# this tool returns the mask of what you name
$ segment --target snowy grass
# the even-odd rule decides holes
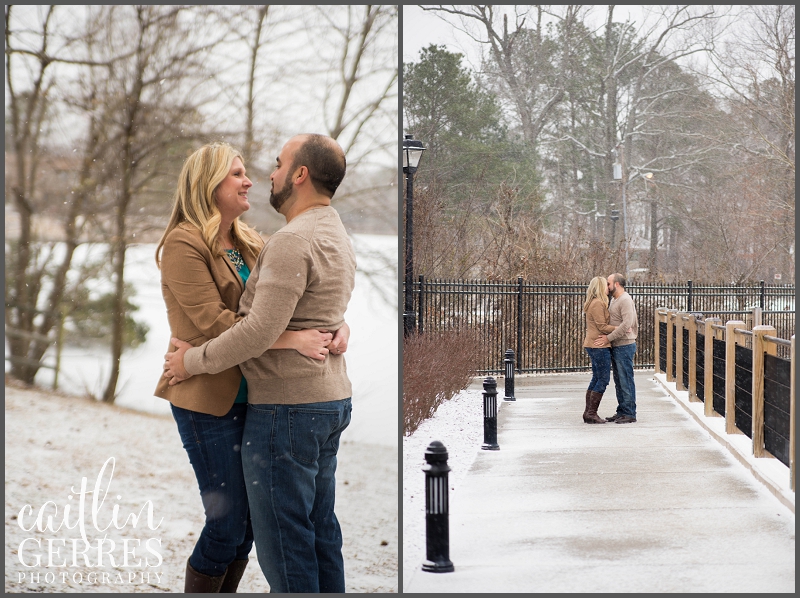
[[[5,592],[103,592],[107,593],[182,592],[185,565],[204,523],[203,508],[194,474],[171,417],[137,411],[37,389],[5,385],[5,544]],[[343,532],[347,592],[397,592],[398,550],[397,450],[392,447],[359,442],[342,442],[338,455],[336,510]],[[88,565],[79,555],[75,563],[69,546],[81,537],[74,524],[82,518],[90,541],[95,545],[103,537],[112,542],[113,561],[106,555],[101,566],[95,550],[87,552]],[[263,593],[270,589],[258,565],[254,549],[239,591],[243,593]],[[109,490],[98,512],[99,529],[94,523],[91,493],[104,461],[115,458],[113,478],[107,469],[101,487]],[[32,525],[41,507],[59,525],[67,504],[72,505],[69,528],[39,531]],[[157,529],[151,530],[144,522],[128,524],[127,515],[137,512],[148,501],[152,502]],[[136,541],[157,540],[163,562],[143,566],[148,554]],[[76,492],[81,488],[82,477],[88,479],[86,511],[78,516]],[[107,527],[114,507],[119,506],[119,527]],[[48,540],[53,540],[55,565],[48,565]],[[18,515],[25,505],[31,505],[33,514],[25,512],[24,530]],[[123,557],[124,540],[135,554]]]
[[[418,567],[425,558],[425,513],[424,474],[421,469],[425,465],[424,454],[429,444],[435,440],[442,442],[448,451],[450,499],[451,503],[458,498],[458,487],[473,463],[483,441],[483,420],[482,393],[480,389],[468,388],[442,404],[432,418],[425,420],[411,436],[403,437],[403,567]]]

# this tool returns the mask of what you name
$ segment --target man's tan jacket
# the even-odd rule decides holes
[[[352,391],[343,355],[329,354],[323,362],[307,357],[294,350],[268,350],[284,330],[319,329],[334,331],[343,325],[345,312],[354,286],[356,264],[353,248],[336,210],[328,205],[311,209],[298,215],[269,239],[259,256],[239,305],[239,313],[245,317],[215,339],[186,352],[183,365],[190,374],[221,372],[239,363],[248,383],[248,402],[263,404],[296,404],[334,401],[351,397]]]

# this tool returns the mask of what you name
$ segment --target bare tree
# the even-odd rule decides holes
[[[459,18],[461,24],[459,28],[476,41],[488,48],[489,58],[485,67],[486,75],[504,83],[501,87],[512,105],[525,142],[531,148],[535,147],[545,126],[559,102],[563,100],[568,72],[559,67],[559,63],[558,50],[553,44],[548,44],[543,31],[543,21],[547,8],[541,5],[508,7],[489,5],[449,6],[439,5],[435,7],[421,7],[426,10]],[[580,43],[581,39],[574,39],[575,25],[579,22],[581,6],[566,6],[564,17],[564,41],[561,52],[564,56],[568,55],[574,43]],[[509,13],[513,13],[513,22],[509,26]],[[532,11],[534,19],[528,20]]]
[[[165,146],[181,139],[190,139],[194,136],[185,131],[199,124],[197,110],[201,99],[196,92],[205,72],[204,59],[206,52],[219,40],[211,36],[191,34],[191,19],[182,20],[184,7],[135,6],[131,15],[122,7],[110,7],[102,17],[107,20],[109,36],[117,36],[121,43],[116,48],[113,38],[108,40],[112,52],[131,53],[127,60],[118,62],[109,79],[110,96],[107,100],[118,117],[113,121],[116,159],[113,163],[118,176],[112,199],[111,248],[110,252],[115,290],[112,312],[111,371],[102,399],[107,402],[114,402],[124,341],[124,331],[126,314],[125,287],[125,257],[130,238],[128,215],[132,202],[159,172],[153,165],[164,152]],[[118,34],[123,28],[130,32],[125,37]]]
[[[364,213],[380,217],[392,230],[397,224],[396,193],[397,172],[392,168],[376,169],[376,165],[396,156],[396,137],[385,132],[397,130],[397,92],[398,74],[396,61],[398,9],[396,5],[349,5],[338,7],[317,7],[318,29],[327,32],[319,37],[327,42],[317,50],[324,68],[316,75],[325,82],[322,104],[327,134],[338,141],[348,158],[348,175],[337,196],[337,206],[346,224],[362,219]],[[397,299],[386,287],[384,272],[389,271],[391,279],[396,279],[397,261],[372,251],[372,256],[378,265],[371,269],[360,266],[360,270],[389,303]],[[366,247],[359,247],[359,252],[366,253]]]
[[[716,177],[712,204],[718,211],[700,209],[691,222],[704,233],[705,242],[720,249],[711,260],[728,280],[748,280],[782,273],[794,280],[795,219],[795,6],[768,5],[743,7],[736,17],[734,34],[710,54],[710,67],[697,72],[709,82],[708,88],[716,94],[724,112],[712,121],[704,133],[722,149],[714,163]]]
[[[245,133],[244,148],[243,146],[244,157],[249,160],[254,156],[256,148],[255,146],[254,117],[255,87],[256,68],[258,63],[259,51],[262,46],[262,33],[266,19],[269,13],[270,5],[262,5],[257,8],[255,19],[255,25],[250,50],[246,109]]]
[[[697,81],[682,73],[679,61],[710,50],[715,40],[714,24],[720,17],[720,11],[713,7],[671,6],[651,10],[641,27],[629,20],[624,23],[614,21],[614,6],[608,6],[602,37],[590,38],[596,56],[602,61],[595,66],[598,83],[594,88],[598,94],[589,110],[596,112],[597,126],[588,128],[580,137],[566,131],[559,139],[570,143],[596,161],[606,200],[604,211],[608,214],[612,200],[623,210],[623,233],[626,250],[635,232],[627,221],[631,213],[628,198],[636,180],[647,173],[657,176],[662,193],[648,197],[651,210],[649,217],[651,242],[652,249],[661,227],[668,221],[658,217],[658,201],[671,196],[664,192],[669,185],[684,185],[689,171],[698,165],[718,147],[686,126],[693,114],[714,108]],[[620,166],[621,176],[616,186],[612,184],[615,163]],[[652,268],[656,265],[655,253],[651,252],[649,261]],[[672,228],[671,235],[677,234],[678,228]]]
[[[26,32],[12,11],[13,6],[6,6],[6,88],[9,100],[7,133],[11,139],[11,171],[7,170],[7,183],[19,221],[19,230],[15,239],[5,238],[12,248],[5,261],[14,260],[6,275],[6,334],[9,340],[12,376],[31,384],[41,366],[42,357],[52,341],[51,334],[63,315],[61,308],[66,296],[70,295],[68,274],[72,268],[73,257],[88,222],[87,207],[103,177],[94,164],[108,146],[104,142],[104,126],[97,112],[95,70],[108,68],[112,64],[94,59],[90,52],[78,57],[72,56],[71,49],[77,37],[53,34],[56,6],[45,7],[39,30]],[[54,127],[55,105],[59,100],[54,70],[62,64],[88,68],[89,72],[83,87],[89,115],[85,138],[78,158],[70,158],[66,171],[78,173],[76,178],[68,176],[66,190],[61,180],[54,180],[43,163],[59,159],[48,148],[43,136]],[[43,244],[36,234],[37,224],[46,213],[59,219],[64,238],[63,252],[57,253],[51,244]],[[88,48],[93,45],[96,31],[82,30],[81,37]],[[52,207],[67,205],[65,210]]]

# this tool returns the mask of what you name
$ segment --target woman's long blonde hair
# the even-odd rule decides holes
[[[600,276],[593,278],[590,282],[587,289],[586,298],[583,307],[584,312],[588,311],[589,305],[594,298],[598,298],[603,302],[606,307],[608,307],[609,301],[607,294],[607,278]]]
[[[200,230],[204,240],[213,255],[224,255],[218,237],[221,218],[216,202],[215,191],[229,173],[234,159],[238,157],[244,165],[244,159],[240,152],[225,142],[214,142],[203,146],[190,155],[182,167],[174,197],[174,204],[168,225],[158,244],[155,257],[157,265],[160,269],[161,251],[168,234],[182,222],[189,222]],[[237,218],[232,222],[231,235],[234,245],[249,252],[256,257],[265,243],[256,231]]]

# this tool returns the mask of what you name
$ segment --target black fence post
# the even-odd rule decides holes
[[[496,380],[490,376],[485,379],[483,383],[484,390],[483,395],[484,425],[484,442],[481,447],[484,450],[499,450],[499,446],[497,443],[497,388]]]
[[[514,351],[508,348],[505,352],[504,364],[505,366],[505,394],[504,401],[515,401],[514,390]]]
[[[516,354],[521,361],[522,333],[522,309],[523,301],[522,303],[523,285],[523,277],[519,276],[518,279],[517,313],[517,340],[516,345],[517,347]]]
[[[687,301],[686,312],[692,312],[693,296],[693,285],[692,280],[687,280],[687,291],[688,289]]]
[[[419,275],[419,288],[418,311],[417,325],[418,329],[418,333],[421,334],[424,332],[424,309],[425,287],[425,279],[424,275]]]
[[[448,453],[441,441],[432,441],[425,452],[426,465],[422,468],[425,474],[426,502],[426,560],[422,566],[423,571],[438,573],[450,572],[454,571],[454,567],[449,558],[449,493],[448,474],[451,469],[447,464]]]
[[[760,290],[759,305],[763,311],[765,308],[765,281],[761,279],[760,284]]]

